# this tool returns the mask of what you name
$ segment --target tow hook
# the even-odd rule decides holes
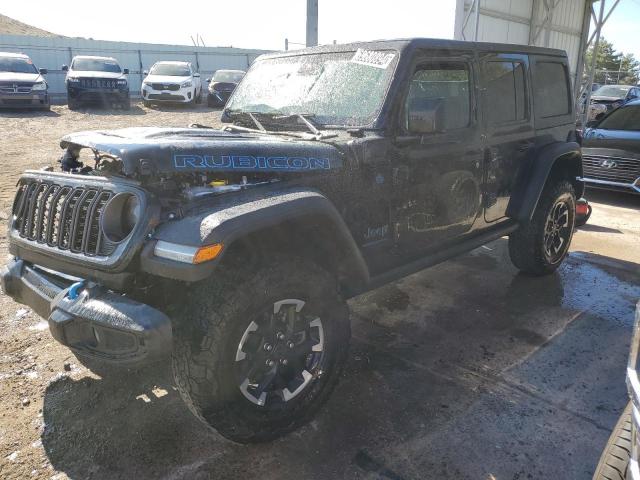
[[[78,298],[80,289],[83,288],[86,282],[84,280],[75,283],[70,286],[68,291],[67,296],[70,300],[75,300]]]

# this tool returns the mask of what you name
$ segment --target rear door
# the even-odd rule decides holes
[[[483,124],[485,133],[484,164],[484,217],[487,222],[493,222],[506,216],[506,211],[518,173],[525,165],[528,156],[534,147],[535,132],[531,104],[531,92],[529,59],[527,55],[514,54],[486,53],[481,55]]]

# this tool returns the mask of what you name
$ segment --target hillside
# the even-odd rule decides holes
[[[24,23],[1,14],[0,15],[0,34],[21,35],[28,35],[44,37],[59,37],[61,36]]]

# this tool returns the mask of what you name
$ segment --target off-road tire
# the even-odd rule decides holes
[[[74,100],[68,99],[67,105],[69,110],[76,110],[79,108],[79,104],[78,102]]]
[[[348,308],[337,292],[337,282],[333,276],[312,262],[302,259],[276,255],[263,265],[255,268],[228,265],[218,270],[211,278],[193,286],[174,321],[174,341],[173,368],[175,381],[183,400],[196,417],[228,439],[241,443],[252,443],[273,440],[307,423],[328,398],[338,380],[347,356],[350,333]],[[325,361],[322,370],[318,372],[299,395],[290,400],[261,407],[249,401],[240,390],[234,371],[239,341],[253,319],[282,299],[302,299],[311,312],[323,316]]]
[[[552,177],[544,188],[531,221],[521,226],[509,236],[509,252],[512,263],[520,270],[526,273],[539,276],[550,274],[558,268],[566,256],[573,235],[575,219],[575,207],[576,199],[574,189],[570,182],[563,180],[554,180]],[[564,251],[559,258],[551,261],[544,252],[545,227],[551,210],[560,201],[566,202],[568,210],[568,235],[563,246]]]
[[[629,467],[631,452],[631,403],[629,403],[623,412],[614,429],[606,445],[594,474],[593,480],[626,480]]]
[[[143,106],[147,108],[150,108],[152,104],[151,102],[147,100],[143,100]]]

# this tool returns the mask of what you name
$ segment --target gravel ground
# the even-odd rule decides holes
[[[55,472],[41,445],[41,436],[43,432],[43,398],[48,385],[59,380],[63,375],[82,376],[88,372],[74,363],[75,358],[51,338],[46,323],[32,312],[0,294],[0,412],[0,478],[49,478]],[[0,163],[2,170],[0,183],[0,258],[7,258],[6,221],[9,215],[17,181],[22,171],[50,166],[58,167],[57,162],[63,152],[59,145],[60,138],[67,133],[92,129],[109,129],[142,126],[168,126],[183,127],[192,124],[219,125],[220,112],[199,104],[197,109],[181,107],[146,108],[141,104],[133,104],[130,111],[90,108],[71,111],[65,106],[53,106],[50,112],[0,111]]]
[[[63,479],[199,479],[260,477],[264,479],[461,479],[590,478],[609,433],[625,403],[624,370],[635,303],[640,296],[640,234],[638,218],[640,198],[594,191],[594,215],[586,227],[577,232],[570,257],[557,273],[541,280],[519,275],[509,263],[505,239],[352,300],[353,345],[344,377],[325,410],[310,425],[270,445],[235,446],[202,427],[182,405],[166,365],[151,371],[100,377],[79,365],[69,351],[52,340],[46,323],[30,311],[0,294],[0,479],[48,478]],[[0,112],[0,258],[6,258],[6,222],[17,178],[23,169],[54,165],[60,155],[59,137],[72,131],[140,126],[184,126],[194,123],[217,125],[220,113],[209,109],[148,109],[135,104],[130,112],[93,109],[75,112],[54,105],[51,113]]]

